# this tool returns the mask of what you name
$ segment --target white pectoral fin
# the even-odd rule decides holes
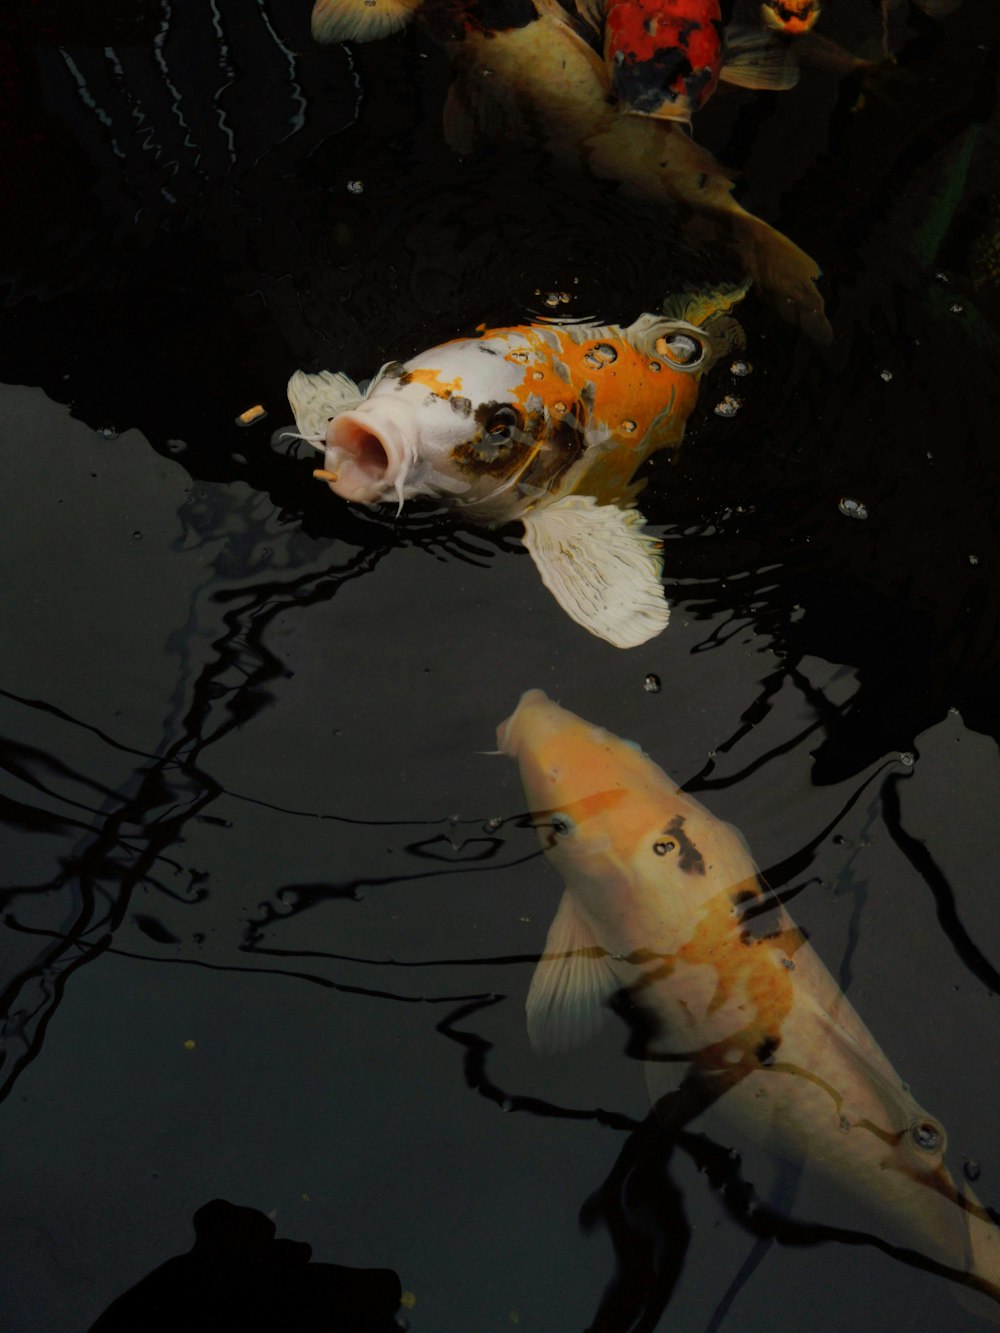
[[[636,510],[598,504],[592,496],[572,495],[539,507],[524,516],[524,542],[538,569],[544,584],[571,618],[595,635],[620,648],[634,647],[647,641],[664,630],[670,617],[661,582],[662,558],[658,541],[643,529],[644,517]]]
[[[324,439],[329,419],[342,412],[356,407],[362,400],[363,395],[356,384],[345,374],[326,371],[311,375],[299,370],[292,375],[288,383],[287,392],[299,433],[305,439]]]
[[[603,1020],[606,1002],[619,987],[605,951],[577,910],[571,894],[567,888],[549,930],[544,953],[533,975],[526,1002],[528,1034],[533,1049],[545,1053],[560,1053],[577,1047],[596,1033]]]

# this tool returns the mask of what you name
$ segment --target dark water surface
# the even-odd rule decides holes
[[[646,647],[622,653],[575,627],[546,593],[512,530],[486,534],[432,514],[361,511],[334,499],[270,433],[290,418],[283,387],[292,369],[327,366],[359,377],[460,332],[543,314],[546,291],[569,291],[568,313],[629,321],[673,287],[716,270],[659,212],[512,147],[457,160],[440,141],[448,63],[418,32],[358,49],[310,43],[307,0],[15,4],[0,14],[6,204],[0,226],[0,375],[7,505],[0,689],[5,804],[0,959],[3,1328],[50,1333],[87,1328],[117,1295],[193,1242],[193,1213],[215,1197],[259,1209],[323,1263],[395,1269],[408,1296],[402,1314],[422,1333],[731,1328],[985,1328],[942,1278],[851,1235],[835,1240],[755,1208],[742,1181],[766,1185],[773,1164],[691,1131],[672,1147],[641,1128],[649,1109],[642,1074],[613,1028],[581,1052],[543,1060],[528,1048],[523,1001],[560,889],[540,857],[513,764],[489,755],[495,726],[532,685],[643,747],[720,816],[734,822],[916,1097],[948,1127],[952,1171],[968,1169],[985,1204],[999,1207],[1000,915],[997,910],[1000,683],[997,399],[1000,215],[995,6],[971,0],[938,25],[905,6],[893,12],[894,73],[865,81],[811,66],[793,93],[719,95],[696,122],[697,136],[742,176],[741,199],[820,259],[835,341],[825,350],[804,343],[752,294],[742,311],[753,375],[737,383],[724,365],[707,378],[677,466],[656,460],[643,508],[664,539],[671,626]],[[825,28],[840,39],[876,40],[879,6],[844,0]],[[234,416],[259,401],[268,421],[239,431]],[[731,391],[744,405],[730,421],[711,411]],[[842,513],[843,497],[866,505],[866,521]]]

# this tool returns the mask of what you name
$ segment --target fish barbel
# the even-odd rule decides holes
[[[918,1104],[823,963],[767,889],[741,836],[685,793],[640,749],[564,710],[538,690],[530,690],[498,732],[498,748],[515,758],[545,853],[565,880],[565,890],[527,996],[530,1041],[539,1050],[567,1050],[594,1033],[609,997],[623,991],[643,1016],[643,1057],[654,1104],[669,1108],[678,1070],[686,1071],[684,1088],[700,1087],[722,1115],[764,1146],[818,1170],[862,1205],[888,1242],[917,1251],[961,1280],[1000,1301],[1000,1230],[978,1200],[956,1182],[945,1165],[946,1130]]]

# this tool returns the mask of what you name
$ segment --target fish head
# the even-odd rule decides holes
[[[525,368],[508,357],[488,339],[464,339],[425,351],[405,363],[391,363],[373,380],[362,400],[352,409],[335,414],[326,427],[324,468],[337,478],[328,484],[341,497],[369,505],[394,498],[401,502],[416,495],[466,496],[485,476],[500,480],[524,451],[527,437],[517,392],[525,377]]]
[[[767,26],[778,32],[794,36],[800,35],[810,31],[820,16],[821,6],[818,0],[762,0],[761,15]]]
[[[462,339],[426,351],[406,362],[386,366],[354,409],[335,414],[326,427],[324,469],[334,478],[327,483],[342,498],[366,504],[424,496],[444,496],[468,505],[509,489],[538,453],[548,419],[541,402],[532,403],[526,390],[533,354],[529,340],[513,328],[475,339]]]
[[[727,910],[737,911],[743,894],[757,891],[757,871],[739,834],[683,793],[638,746],[576,716],[535,689],[524,694],[513,714],[497,730],[499,750],[517,759],[525,792],[546,854],[584,903],[593,920],[621,939],[623,931],[644,945],[677,947],[708,902],[728,893]]]

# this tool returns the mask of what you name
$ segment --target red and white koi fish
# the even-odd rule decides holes
[[[978,1200],[955,1180],[944,1163],[945,1128],[917,1103],[825,966],[766,888],[741,836],[686,794],[640,749],[564,710],[538,690],[530,690],[498,732],[498,747],[517,760],[529,807],[535,812],[543,848],[566,885],[527,997],[528,1032],[537,1050],[565,1050],[592,1035],[612,994],[624,991],[643,1016],[647,1082],[660,1109],[678,1105],[664,1094],[677,1067],[687,1071],[682,1090],[705,1089],[710,1103],[758,1142],[817,1168],[877,1220],[879,1238],[921,1253],[996,1300],[1000,1300],[1000,1231]]]
[[[606,0],[604,28],[604,53],[611,72],[612,86],[625,112],[688,122],[713,94],[720,80],[742,86],[763,89],[787,89],[796,84],[799,70],[788,46],[775,41],[769,31],[733,28],[724,33],[719,0]]]
[[[696,234],[706,247],[717,246],[735,253],[747,272],[784,317],[818,341],[827,342],[831,333],[815,283],[820,271],[814,260],[776,230],[735,202],[732,181],[707,150],[696,143],[679,123],[662,117],[629,114],[615,95],[603,51],[601,0],[577,0],[572,14],[554,0],[334,0],[317,0],[312,15],[312,35],[321,42],[367,41],[402,28],[415,16],[449,52],[457,75],[444,108],[444,137],[457,152],[468,153],[484,142],[498,138],[544,145],[556,158],[585,165],[596,178],[618,181],[630,192],[683,211],[686,230]]]
[[[655,451],[679,447],[702,375],[743,338],[729,311],[747,289],[733,288],[704,295],[671,298],[660,315],[644,314],[630,326],[538,324],[486,330],[479,337],[460,339],[382,368],[363,394],[346,375],[295,373],[287,388],[300,435],[325,451],[324,467],[315,474],[343,498],[365,504],[423,496],[445,497],[471,519],[491,526],[518,519],[524,524],[524,541],[547,587],[574,621],[620,648],[643,643],[664,628],[670,615],[663,597],[659,545],[643,528],[643,516],[632,506],[641,487],[631,481],[637,469]]]

